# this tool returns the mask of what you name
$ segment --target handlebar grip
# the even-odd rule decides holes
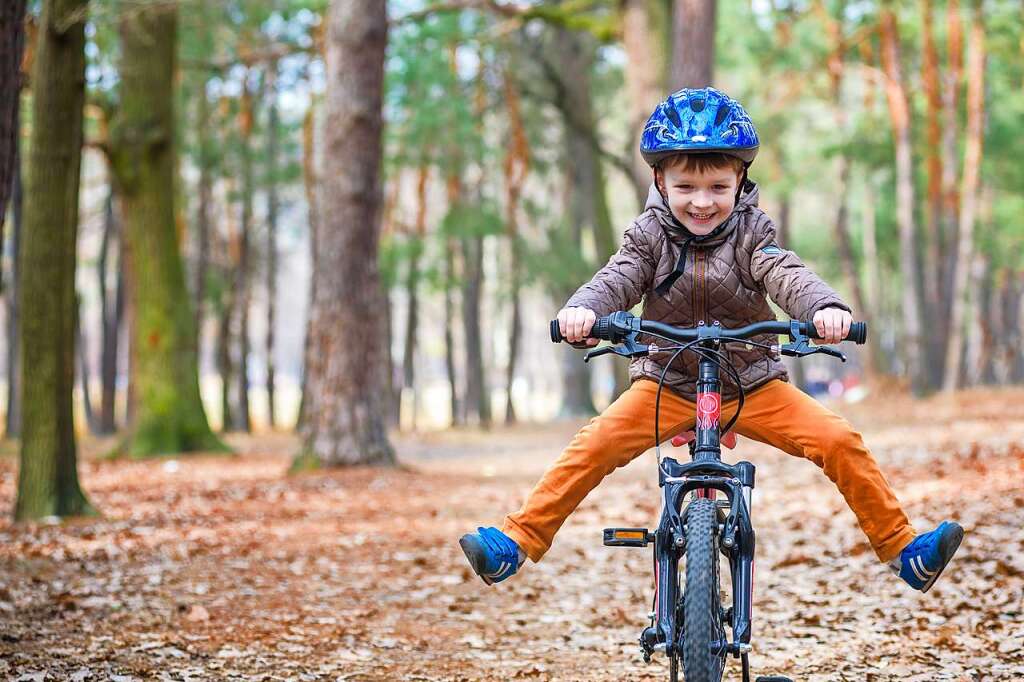
[[[853,342],[857,344],[865,344],[867,335],[867,322],[853,322],[848,333],[844,340]],[[812,322],[806,322],[807,337],[814,339],[819,339],[821,338]]]
[[[565,341],[565,337],[561,334],[560,327],[558,320],[555,319],[550,321],[550,338],[553,343],[560,343]]]

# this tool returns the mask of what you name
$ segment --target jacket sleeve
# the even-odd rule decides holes
[[[638,223],[634,223],[624,234],[622,246],[596,274],[570,297],[565,307],[583,307],[592,310],[600,317],[619,310],[628,310],[641,301],[644,294],[650,289],[656,266],[656,260],[650,240]]]
[[[796,254],[779,246],[774,225],[764,216],[758,223],[750,261],[751,278],[793,319],[809,322],[817,311],[829,307],[852,311],[839,295],[801,261]]]

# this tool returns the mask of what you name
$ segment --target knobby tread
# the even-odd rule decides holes
[[[712,652],[711,644],[724,638],[724,629],[720,620],[720,598],[719,587],[717,514],[714,500],[699,498],[690,503],[687,514],[685,588],[682,598],[683,604],[683,669],[685,682],[720,682],[724,671],[724,655],[720,656]]]

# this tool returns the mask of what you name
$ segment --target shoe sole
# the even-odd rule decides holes
[[[939,548],[943,561],[942,565],[938,571],[924,586],[921,590],[922,593],[926,593],[941,575],[950,562],[962,542],[964,531],[962,527],[956,523],[952,523],[954,531],[945,535],[941,540]]]
[[[475,573],[488,585],[492,585],[493,581],[487,578],[483,573],[483,569],[486,562],[486,558],[478,543],[471,540],[469,535],[464,535],[459,541],[460,546]]]

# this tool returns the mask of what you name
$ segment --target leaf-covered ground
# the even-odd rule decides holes
[[[0,525],[0,678],[19,680],[608,680],[667,680],[664,661],[643,665],[636,642],[651,599],[650,550],[604,548],[600,531],[605,525],[654,525],[660,502],[651,453],[608,478],[569,520],[546,558],[506,583],[488,588],[469,572],[456,542],[460,534],[480,524],[499,525],[502,514],[514,509],[574,430],[575,423],[478,433],[453,433],[396,439],[405,467],[394,470],[365,469],[286,476],[294,441],[284,436],[235,440],[240,456],[186,458],[138,463],[97,461],[87,451],[80,469],[83,485],[104,517],[64,524]],[[914,520],[922,529],[953,516],[968,530],[958,557],[928,596],[912,592],[877,563],[836,490],[813,465],[745,440],[729,459],[750,458],[759,467],[754,513],[759,542],[755,589],[754,673],[783,672],[798,680],[1024,680],[1024,392],[970,393],[921,403],[877,398],[842,410],[862,430]],[[15,460],[0,458],[0,507],[11,509],[15,482]],[[739,666],[731,660],[725,678],[739,680]]]

